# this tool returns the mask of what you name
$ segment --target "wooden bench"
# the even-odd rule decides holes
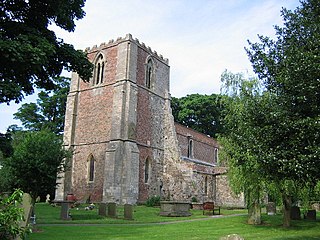
[[[205,211],[209,211],[211,212],[212,210],[212,215],[213,215],[216,213],[214,212],[218,210],[218,214],[220,215],[220,206],[215,206],[214,202],[204,202],[203,205],[203,215],[205,215]]]

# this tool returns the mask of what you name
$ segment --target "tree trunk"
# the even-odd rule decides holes
[[[283,227],[287,227],[286,228],[290,227],[291,217],[291,210],[292,200],[290,196],[284,193],[283,195],[282,193],[283,209]]]
[[[253,203],[249,205],[248,212],[248,224],[255,225],[260,225],[261,223],[261,209],[259,201],[254,201]]]
[[[248,224],[254,225],[258,225],[261,224],[261,212],[260,199],[259,188],[254,188],[253,191],[247,191],[247,197],[248,215]]]

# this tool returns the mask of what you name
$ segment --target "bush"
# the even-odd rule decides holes
[[[20,207],[22,200],[23,194],[22,190],[17,189],[10,197],[0,196],[0,240],[8,240],[13,239],[18,236],[23,239],[25,238],[25,235],[29,229],[24,227],[20,227],[20,221],[22,221],[24,217],[24,210]]]
[[[153,196],[149,198],[148,199],[146,202],[146,206],[149,207],[160,206],[160,196]]]

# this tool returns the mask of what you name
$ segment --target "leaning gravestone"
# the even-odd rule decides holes
[[[24,211],[24,219],[20,222],[20,226],[26,228],[29,224],[32,210],[31,197],[28,193],[24,193],[23,195],[22,204],[21,208],[22,207]],[[21,240],[21,238],[19,236],[14,239],[16,240]],[[35,220],[34,219],[33,224],[35,224]]]

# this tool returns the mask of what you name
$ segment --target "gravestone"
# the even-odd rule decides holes
[[[108,212],[107,216],[110,217],[116,218],[117,217],[116,208],[116,203],[110,202],[107,204]]]
[[[24,193],[23,196],[21,207],[23,208],[24,212],[24,219],[19,223],[21,227],[22,227],[26,228],[28,225],[30,221],[31,215],[32,210],[31,197],[28,193]],[[20,240],[22,239],[18,236],[14,239],[16,240]],[[32,223],[33,224],[35,224],[35,217]]]
[[[46,203],[50,203],[50,194],[47,194],[46,197]]]
[[[133,220],[133,205],[129,204],[125,204],[124,207],[124,218],[128,220]]]
[[[297,206],[292,206],[291,209],[291,213],[290,213],[291,215],[291,219],[294,220],[299,220],[301,219],[301,215],[300,208]]]
[[[28,193],[24,193],[23,195],[22,206],[23,210],[24,208],[24,221],[21,221],[20,225],[24,227],[26,227],[28,224],[30,220],[32,209],[31,201],[31,197]],[[33,223],[34,225],[35,223],[35,219]]]
[[[266,206],[267,215],[275,215],[276,213],[276,204],[273,202],[268,202]]]
[[[308,210],[304,215],[304,219],[316,221],[316,210]]]
[[[107,204],[105,203],[100,203],[99,205],[99,209],[98,214],[101,216],[107,216]]]

